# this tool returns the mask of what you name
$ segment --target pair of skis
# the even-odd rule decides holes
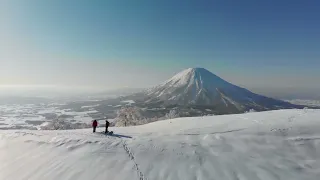
[[[113,131],[107,131],[109,132],[103,132],[107,135],[113,135]]]

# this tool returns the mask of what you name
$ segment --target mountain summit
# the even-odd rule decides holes
[[[199,106],[211,109],[222,114],[229,113],[237,113],[246,111],[252,109],[259,111],[286,108],[295,108],[296,106],[286,102],[270,98],[250,92],[249,90],[239,87],[228,82],[207,70],[203,68],[189,68],[177,74],[168,80],[161,84],[148,90],[144,93],[143,98],[138,98],[138,101],[148,104],[157,104],[170,105],[199,107]]]
[[[215,97],[221,96],[222,91],[229,90],[233,90],[237,87],[220,78],[209,71],[203,68],[189,68],[177,74],[167,81],[156,87],[151,89],[150,93],[147,95],[155,96],[160,99],[164,100],[177,101],[176,104],[180,102],[185,104],[186,103],[206,105],[214,104]],[[239,95],[239,92],[236,93]]]

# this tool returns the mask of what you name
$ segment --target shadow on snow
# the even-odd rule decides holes
[[[110,135],[111,134],[105,134],[104,132],[100,132],[98,133],[106,136],[111,136],[121,138],[132,138],[132,136],[128,136],[119,134],[116,134],[114,133]]]

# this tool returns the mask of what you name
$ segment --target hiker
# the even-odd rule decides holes
[[[107,119],[106,121],[105,130],[105,134],[109,133],[108,132],[109,123]]]
[[[94,120],[92,124],[93,129],[93,133],[97,132],[96,131],[96,127],[98,126],[98,124],[97,120]]]

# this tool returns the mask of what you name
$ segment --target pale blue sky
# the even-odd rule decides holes
[[[231,82],[251,89],[260,88],[266,91],[277,89],[290,89],[310,91],[318,91],[320,87],[320,18],[320,2],[316,0],[256,1],[221,0],[179,1],[163,0],[159,1],[141,0],[132,1],[104,0],[45,0],[8,0],[1,1],[0,12],[0,86],[10,85],[74,87],[106,88],[131,87],[147,87],[160,83],[177,72],[189,67],[204,67],[221,77]]]

